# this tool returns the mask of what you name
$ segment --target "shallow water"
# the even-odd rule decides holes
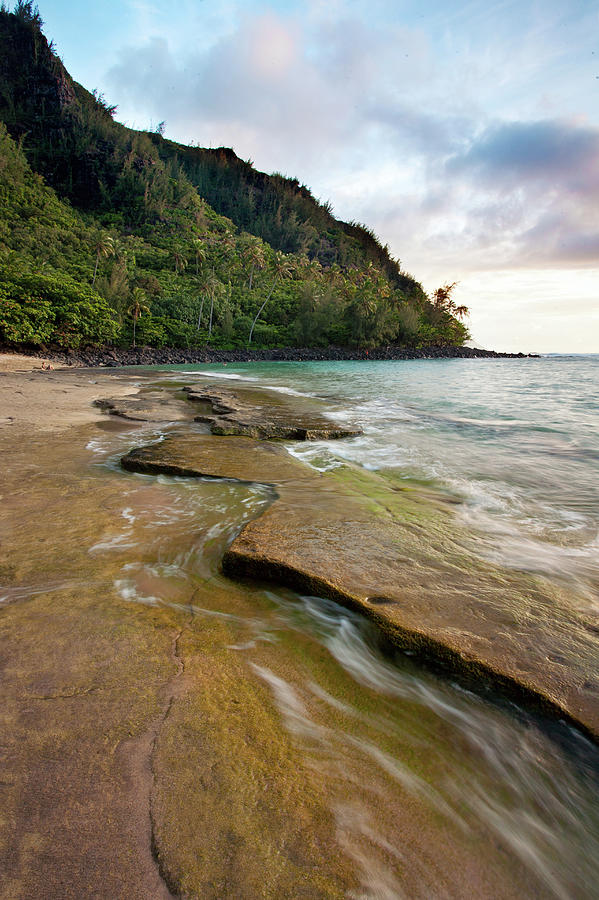
[[[573,731],[557,728],[554,741],[523,714],[514,714],[420,671],[405,657],[388,661],[377,647],[376,636],[362,619],[325,600],[259,587],[250,589],[247,610],[240,612],[238,597],[228,600],[227,583],[217,569],[222,552],[244,521],[257,514],[270,501],[263,487],[123,474],[115,466],[120,455],[140,437],[127,433],[97,437],[87,445],[97,467],[123,486],[123,510],[113,529],[88,549],[91,555],[105,554],[120,569],[113,586],[124,602],[192,610],[197,623],[218,617],[229,629],[228,653],[242,656],[249,676],[261,679],[268,687],[283,724],[307,766],[328,783],[340,851],[351,860],[361,884],[360,897],[500,896],[593,897],[599,875],[599,776],[597,751]],[[482,852],[489,881],[472,890],[480,873],[477,858]],[[472,886],[460,883],[464,867],[470,857]],[[408,827],[401,824],[407,810],[412,820]]]
[[[434,484],[460,498],[459,519],[479,534],[481,554],[503,565],[540,574],[572,586],[586,597],[590,609],[599,614],[599,356],[555,356],[512,360],[444,360],[229,364],[225,370],[222,366],[181,367],[187,372],[230,378],[232,388],[238,379],[292,394],[306,394],[323,399],[329,417],[363,428],[363,436],[342,442],[317,442],[290,448],[295,455],[323,470],[347,459],[373,469],[396,469],[405,477]]]
[[[210,623],[218,622],[223,665],[242,665],[246,678],[264,684],[279,726],[296,755],[276,778],[304,778],[323,792],[330,813],[331,837],[336,850],[322,865],[352,873],[341,896],[368,898],[519,897],[596,898],[599,875],[599,760],[597,750],[571,728],[542,726],[519,710],[488,702],[420,670],[405,656],[385,658],[370,627],[360,618],[327,601],[261,585],[233,585],[218,572],[222,553],[241,527],[271,501],[267,488],[223,482],[134,475],[121,471],[118,459],[132,447],[162,438],[168,428],[119,426],[108,420],[73,447],[68,467],[61,458],[65,445],[49,440],[7,472],[4,511],[12,513],[15,571],[0,593],[3,604],[27,602],[44,593],[97,586],[124,609],[168,609],[198,635],[210,633]],[[368,440],[404,442],[422,440],[422,446],[444,448],[446,464],[466,473],[465,459],[448,452],[437,423],[405,427],[401,418],[388,431],[380,423],[346,450],[358,460]],[[374,376],[365,369],[356,383],[341,371],[326,376],[329,413],[359,418]],[[276,387],[315,394],[323,379],[309,367],[305,381],[293,365],[276,371]],[[559,516],[546,531],[531,532],[526,522],[502,509],[493,521],[507,520],[521,540],[527,534],[549,549],[557,541]],[[36,509],[41,523],[38,563],[18,569],[18,559],[30,560],[31,522]],[[333,464],[340,445],[307,447],[312,463]],[[73,521],[81,478],[86,479],[86,518]],[[527,488],[528,516],[544,489],[539,479]],[[505,469],[481,453],[490,483]],[[406,474],[422,478],[431,474],[420,460]],[[272,368],[251,368],[251,378],[272,379]],[[395,404],[402,405],[400,385],[394,386]],[[232,797],[222,796],[222,806],[233,809]],[[409,371],[400,376],[405,391],[410,383]],[[443,471],[435,483],[450,485]],[[360,461],[376,466],[376,454]],[[592,531],[593,512],[588,510],[587,528]],[[219,749],[227,766],[226,746]],[[495,545],[480,543],[487,553]]]

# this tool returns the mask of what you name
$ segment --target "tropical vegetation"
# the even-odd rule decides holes
[[[66,347],[109,344],[215,348],[342,345],[368,348],[387,343],[415,346],[463,343],[469,333],[461,320],[467,311],[453,302],[449,283],[429,297],[366,226],[335,220],[329,204],[319,202],[295,179],[261,173],[228,149],[210,150],[179,145],[164,138],[162,126],[155,133],[134,131],[114,121],[115,107],[73,81],[43,34],[40,13],[30,2],[18,1],[12,11],[0,6],[0,342]]]

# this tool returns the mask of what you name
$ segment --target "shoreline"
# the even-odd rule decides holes
[[[449,632],[462,617],[458,606],[447,608],[439,620],[423,607],[418,615],[403,615],[405,583],[402,589],[395,588],[407,574],[395,566],[379,584],[360,585],[363,578],[355,568],[351,577],[347,577],[352,567],[350,558],[342,571],[335,571],[330,555],[312,557],[307,544],[305,559],[301,547],[304,498],[296,497],[298,517],[293,503],[286,511],[282,503],[246,525],[228,548],[220,565],[228,576],[273,581],[301,592],[308,590],[354,608],[374,622],[381,637],[397,649],[417,654],[423,663],[445,671],[445,677],[456,678],[475,688],[480,678],[483,695],[489,691],[521,701],[524,706],[558,718],[560,713],[580,728],[595,744],[599,744],[599,722],[588,703],[583,713],[579,683],[569,700],[559,687],[559,679],[550,677],[548,668],[539,683],[539,671],[516,672],[508,659],[486,659],[480,647],[454,640]],[[193,402],[156,397],[155,392],[148,394],[137,377],[125,375],[115,383],[113,375],[89,371],[89,378],[79,369],[42,370],[39,358],[0,354],[0,425],[13,431],[63,431],[77,425],[106,421],[106,411],[131,424],[178,420],[184,428],[186,419],[193,420]],[[240,464],[220,473],[220,477],[262,482],[270,480],[256,474],[253,463],[243,475],[243,444],[254,431],[240,431],[230,416],[217,416],[217,427],[209,441],[219,442],[218,434],[238,435],[225,440],[239,441]],[[340,529],[348,514],[344,503],[341,517],[319,523],[342,557],[345,551]],[[170,442],[140,451],[154,456],[149,469],[166,472],[170,467],[160,457]],[[214,477],[212,470],[198,470],[193,462],[194,451],[189,448],[185,469],[177,474]],[[339,485],[333,489],[329,478],[322,482],[325,492],[346,496],[348,503],[353,492]],[[280,539],[286,522],[294,521],[295,534],[289,541]],[[257,433],[262,454],[274,451],[278,444],[262,440]],[[373,607],[369,599],[373,591],[386,597],[385,603]],[[376,522],[369,514],[361,523],[360,529],[376,528]],[[279,508],[283,510],[279,521],[262,533]],[[222,445],[216,442],[209,452],[217,460]],[[482,623],[465,622],[466,633]],[[288,413],[297,417],[301,410],[294,404]],[[241,406],[241,418],[248,419],[248,411]],[[375,557],[381,549],[375,544],[371,549]],[[409,605],[417,608],[416,592]],[[111,395],[110,406],[100,398]],[[253,548],[249,556],[246,551],[248,540]],[[203,415],[195,418],[200,421],[213,420]],[[203,400],[190,393],[189,400]],[[145,446],[142,438],[137,449]]]
[[[72,427],[100,422],[106,416],[92,403],[104,389],[122,398],[137,392],[136,382],[133,376],[124,374],[118,382],[107,374],[61,366],[45,354],[38,357],[14,353],[0,353],[0,428],[25,432],[28,439],[36,432],[44,433],[64,431]]]
[[[591,687],[585,684],[594,643],[583,620],[554,602],[552,587],[522,572],[504,571],[462,548],[462,569],[456,569],[448,534],[457,530],[450,511],[430,496],[414,495],[410,489],[386,483],[384,478],[349,464],[339,471],[324,474],[298,470],[294,459],[274,461],[282,448],[270,439],[283,436],[285,421],[305,424],[315,413],[288,398],[272,397],[257,389],[211,387],[209,391],[186,387],[188,400],[203,409],[194,421],[210,424],[211,435],[177,435],[130,451],[120,461],[126,470],[145,474],[227,479],[265,484],[276,490],[276,500],[244,526],[223,554],[220,570],[232,580],[272,583],[305,594],[328,598],[359,613],[372,622],[384,643],[481,695],[508,698],[529,711],[554,720],[565,719],[599,746],[599,713]],[[111,414],[124,417],[154,415],[153,408],[110,400]],[[521,615],[516,645],[505,628],[506,621],[517,622]],[[416,521],[429,539],[424,547],[411,528]],[[561,627],[570,634],[571,648],[567,650],[558,635]],[[364,565],[364,559],[377,560],[376,571]]]
[[[145,897],[260,896],[266,873],[274,896],[340,898],[357,894],[356,867],[339,842],[335,804],[363,789],[379,827],[407,854],[403,894],[418,896],[408,877],[424,852],[439,861],[458,898],[496,896],[503,885],[502,897],[540,896],[532,874],[494,837],[487,846],[485,822],[475,809],[468,813],[476,843],[443,819],[434,801],[438,775],[452,770],[468,792],[472,761],[479,771],[479,750],[468,756],[459,742],[484,723],[515,741],[530,728],[546,772],[557,754],[573,777],[597,760],[597,740],[581,724],[584,713],[557,724],[573,700],[554,690],[556,664],[547,658],[542,667],[546,691],[526,692],[527,672],[518,664],[545,649],[523,645],[507,685],[504,666],[480,668],[481,645],[464,646],[465,597],[492,613],[490,588],[509,593],[509,582],[486,583],[478,566],[457,585],[444,553],[453,510],[443,499],[352,466],[325,476],[290,456],[283,445],[220,430],[248,422],[253,428],[276,407],[281,418],[318,415],[318,402],[246,388],[235,405],[224,378],[205,387],[212,400],[180,390],[181,379],[127,371],[43,370],[35,357],[0,356],[0,405],[14,420],[0,431],[7,462],[3,492],[4,561],[0,573],[0,646],[3,656],[3,702],[6,740],[3,795],[6,886],[11,897],[83,895]],[[430,703],[417,704],[365,687],[340,665],[326,641],[305,631],[271,599],[268,583],[275,594],[284,584],[334,601],[357,611],[376,633],[372,646],[392,663],[406,656],[407,677],[466,703],[469,724],[457,731]],[[347,767],[348,778],[338,784],[312,763],[333,734],[340,737],[331,762]],[[231,481],[272,486],[255,507],[209,492],[239,490]],[[211,537],[214,525],[223,521],[222,503],[234,506],[243,526]],[[167,479],[129,474],[147,466],[187,477],[173,495]],[[407,792],[387,764],[389,757],[408,768]],[[104,436],[109,456],[90,458],[90,444]],[[435,610],[454,585],[456,602]],[[211,434],[197,427],[198,417],[218,426]],[[454,687],[463,680],[476,690],[469,697]],[[111,416],[93,404],[111,397]],[[496,769],[479,777],[494,790]],[[137,466],[116,465],[126,452]],[[497,875],[490,852],[506,865]],[[187,573],[166,571],[181,560]],[[378,721],[395,726],[380,733]],[[324,737],[312,752],[314,734]],[[306,740],[293,729],[308,728]]]
[[[340,347],[316,348],[279,348],[255,350],[240,349],[226,350],[207,348],[192,349],[139,347],[135,348],[90,348],[65,350],[28,347],[0,347],[0,358],[5,355],[24,355],[31,359],[48,361],[69,367],[116,367],[138,365],[168,365],[266,361],[281,361],[285,362],[383,360],[393,361],[447,359],[515,359],[538,358],[538,354],[506,353],[476,348],[460,347],[432,346],[424,349],[412,349],[388,345],[368,350],[363,350]]]

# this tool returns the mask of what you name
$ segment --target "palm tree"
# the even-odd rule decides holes
[[[151,310],[145,302],[146,296],[142,289],[138,287],[134,289],[132,296],[133,300],[127,311],[133,318],[133,349],[136,345],[136,326],[138,318],[144,313],[149,314]]]
[[[285,254],[280,251],[276,251],[274,265],[274,278],[269,293],[259,309],[252,323],[249,335],[248,344],[251,343],[254,329],[257,321],[266,305],[271,297],[278,282],[284,278],[291,277],[294,271],[294,264]]]
[[[202,296],[198,317],[197,328],[198,332],[201,328],[202,318],[204,304],[205,300],[205,296]]]
[[[220,244],[221,248],[227,253],[228,253],[235,249],[236,245],[235,235],[231,231],[227,231],[221,239]]]
[[[213,268],[211,272],[204,281],[203,288],[205,292],[210,299],[210,309],[209,320],[208,335],[210,338],[212,331],[214,305],[216,297],[224,291],[224,286],[215,273]],[[201,318],[204,302],[203,298],[198,321],[198,330],[201,325]]]
[[[263,246],[257,241],[252,241],[252,243],[248,245],[244,252],[244,258],[250,266],[250,272],[248,284],[248,288],[251,292],[255,270],[264,268],[265,264],[265,258]]]
[[[457,286],[458,282],[450,283],[446,284],[441,287],[437,288],[433,295],[433,304],[436,309],[448,312],[452,315],[463,318],[469,314],[469,308],[463,305],[457,306],[454,301],[451,295],[453,291]]]
[[[92,283],[92,287],[94,287],[100,258],[107,258],[115,254],[115,243],[113,238],[108,234],[102,234],[95,245],[96,259]]]
[[[344,280],[343,274],[337,262],[332,264],[324,270],[324,275],[328,283],[332,287],[337,287],[343,284]],[[350,279],[355,280],[356,270],[354,269],[350,269],[348,275]]]
[[[176,273],[180,273],[184,271],[187,266],[187,260],[184,254],[184,249],[180,247],[176,247],[173,253],[174,268]]]
[[[195,262],[196,278],[199,274],[199,266],[205,262],[207,253],[204,243],[199,239],[195,239],[193,243],[195,252]]]

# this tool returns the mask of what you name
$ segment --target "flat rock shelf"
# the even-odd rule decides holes
[[[129,452],[121,465],[131,471],[241,480],[268,484],[273,491],[271,505],[243,528],[224,553],[222,568],[228,577],[276,582],[303,593],[326,597],[360,612],[373,622],[389,648],[402,651],[482,694],[498,693],[552,718],[569,720],[599,744],[598,686],[588,674],[594,670],[595,640],[592,624],[557,605],[547,585],[524,573],[512,573],[477,558],[462,541],[449,504],[436,495],[403,487],[387,477],[348,465],[323,475],[297,462],[279,445],[246,437],[176,433],[159,443]],[[448,562],[459,549],[460,566]]]

